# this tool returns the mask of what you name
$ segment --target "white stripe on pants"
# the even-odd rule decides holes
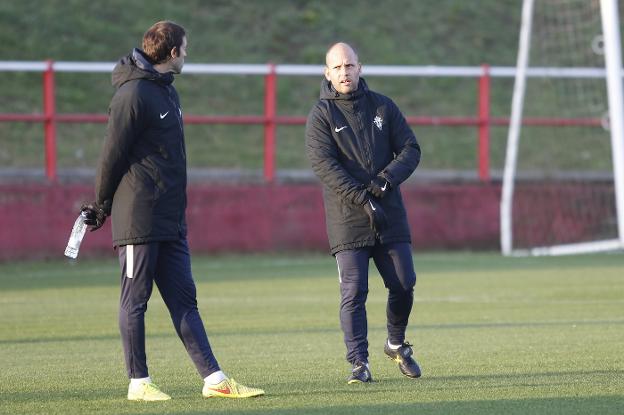
[[[126,277],[129,278],[133,278],[134,272],[134,246],[132,245],[126,245]]]

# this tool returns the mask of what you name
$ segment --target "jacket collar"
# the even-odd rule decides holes
[[[347,94],[340,93],[334,89],[330,81],[323,79],[321,84],[320,99],[351,101],[356,100],[364,96],[369,90],[366,81],[360,77],[357,90]]]
[[[112,75],[112,82],[115,87],[119,87],[126,82],[135,79],[144,79],[154,81],[163,85],[169,85],[173,82],[174,78],[172,73],[161,73],[156,70],[147,56],[139,48],[134,48],[131,53],[121,59],[114,68]]]

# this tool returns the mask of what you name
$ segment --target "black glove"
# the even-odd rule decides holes
[[[374,231],[379,232],[383,231],[388,225],[387,217],[384,211],[379,203],[372,199],[369,199],[364,205],[364,209],[366,213],[369,217],[370,222],[370,226]]]
[[[102,227],[106,219],[106,212],[99,206],[95,202],[88,204],[83,204],[81,207],[81,212],[85,217],[85,224],[90,226],[90,231],[94,231]]]
[[[390,191],[391,187],[390,183],[386,179],[381,176],[377,176],[373,178],[367,188],[367,191],[380,200],[382,198]]]

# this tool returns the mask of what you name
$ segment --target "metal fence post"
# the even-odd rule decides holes
[[[275,138],[276,128],[276,69],[274,64],[269,64],[269,72],[265,77],[265,91],[264,114],[265,118],[264,129],[264,178],[266,182],[273,182],[275,175],[275,146],[276,142]]]
[[[43,95],[44,117],[44,131],[45,153],[45,169],[46,177],[51,181],[56,181],[57,177],[56,164],[56,122],[55,99],[55,87],[53,61],[48,59],[46,69],[43,74]]]
[[[478,176],[481,181],[490,181],[490,90],[490,74],[489,65],[483,63],[482,67],[482,74],[479,78],[478,127]]]

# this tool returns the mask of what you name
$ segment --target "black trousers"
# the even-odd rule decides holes
[[[155,282],[168,309],[176,331],[201,376],[205,377],[220,369],[211,349],[204,326],[197,308],[196,289],[191,272],[190,255],[187,240],[181,240],[122,246],[118,250],[122,273],[119,318],[119,324],[123,346],[127,371],[129,378],[142,378],[148,376],[145,347],[145,332],[144,315]]]
[[[368,353],[366,303],[368,291],[368,280],[369,260],[371,256],[388,290],[388,297],[386,310],[388,338],[392,344],[404,343],[406,330],[413,303],[413,294],[416,281],[416,276],[413,265],[410,243],[385,244],[380,244],[370,247],[341,251],[335,254],[338,266],[341,296],[340,309],[340,321],[347,350],[346,359],[351,363],[368,361]]]

